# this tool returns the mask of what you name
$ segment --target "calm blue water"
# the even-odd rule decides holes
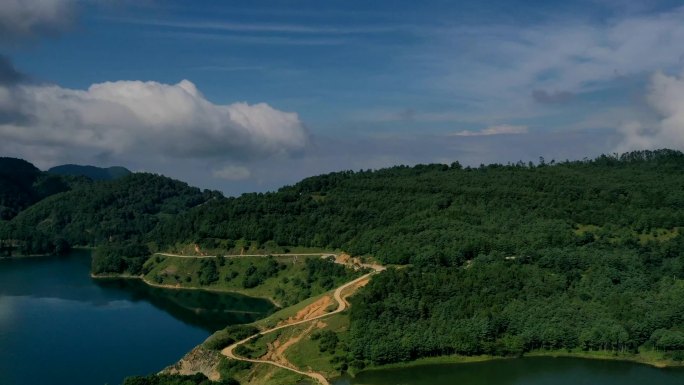
[[[149,287],[136,280],[94,280],[89,277],[90,253],[82,251],[63,257],[0,260],[0,385],[81,385],[120,384],[125,376],[154,373],[173,363],[213,332],[229,324],[249,322],[263,317],[274,309],[268,301],[238,295],[186,290],[166,290]]]

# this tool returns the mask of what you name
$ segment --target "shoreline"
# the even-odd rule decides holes
[[[5,259],[9,260],[12,259],[27,259],[38,258],[55,257],[59,257],[59,255],[47,254],[30,254],[28,255],[12,255],[0,256],[0,260]]]
[[[684,361],[680,362],[662,359],[650,358],[646,355],[640,354],[621,354],[615,355],[610,351],[591,351],[587,352],[577,351],[532,351],[519,356],[493,356],[489,355],[469,356],[456,355],[420,358],[414,361],[395,363],[369,367],[356,371],[349,371],[348,374],[353,377],[363,372],[374,371],[379,371],[389,369],[397,369],[418,367],[428,365],[453,364],[464,364],[502,360],[507,360],[525,358],[545,357],[556,358],[568,358],[592,360],[599,360],[628,362],[645,365],[659,369],[679,369],[684,368]]]
[[[618,361],[635,363],[649,366],[660,369],[677,368],[684,368],[684,361],[674,361],[669,359],[650,357],[648,352],[634,354],[628,353],[617,353],[610,351],[557,351],[533,351],[523,355],[522,357],[541,357],[564,358],[572,358],[596,360]]]
[[[282,309],[281,305],[272,299],[268,297],[251,295],[241,291],[235,290],[218,289],[212,288],[188,287],[165,284],[158,284],[150,281],[141,275],[117,274],[95,274],[91,272],[90,277],[94,279],[134,279],[139,280],[149,286],[163,289],[180,290],[196,290],[219,293],[233,294],[237,294],[252,298],[264,299],[269,301],[277,309]]]
[[[31,254],[25,255],[27,254],[5,255],[0,255],[0,260],[5,259],[26,259],[33,258],[56,257],[60,257],[64,256],[68,254],[72,251],[85,250],[94,250],[96,247],[84,246],[73,246],[69,251],[64,254],[41,253],[35,254]]]

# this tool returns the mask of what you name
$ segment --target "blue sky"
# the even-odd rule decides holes
[[[21,81],[3,85],[0,75],[0,99],[0,149],[4,155],[20,156],[44,167],[66,162],[102,165],[120,164],[133,169],[163,173],[203,187],[219,189],[231,194],[272,189],[321,172],[434,162],[472,164],[550,159],[579,159],[612,152],[661,147],[684,148],[684,87],[680,76],[684,62],[684,8],[676,1],[372,1],[136,1],[8,0],[0,6],[0,50],[6,73],[23,74]]]

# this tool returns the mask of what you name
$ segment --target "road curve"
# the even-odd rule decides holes
[[[338,305],[337,309],[329,313],[303,320],[262,331],[235,343],[223,349],[221,353],[231,359],[256,363],[268,364],[306,376],[316,380],[323,385],[331,385],[322,374],[315,372],[306,372],[272,361],[246,358],[235,355],[234,350],[237,346],[241,345],[258,336],[272,333],[279,330],[310,322],[339,313],[347,309],[348,304],[342,293],[345,289],[381,271],[386,269],[380,265],[368,264],[360,264],[359,267],[373,269],[373,271],[346,283],[340,286],[333,292],[333,296]],[[322,253],[255,254],[229,255],[221,256],[227,258],[248,257],[287,256],[306,256],[337,257],[336,253],[324,252]],[[157,253],[155,254],[169,257],[202,259],[205,258],[217,258],[217,256],[182,255],[169,253]],[[335,263],[346,264],[335,261]]]
[[[236,342],[222,350],[221,353],[229,358],[241,361],[245,361],[255,363],[261,363],[273,365],[314,379],[323,385],[331,385],[324,376],[316,372],[306,372],[272,361],[246,358],[235,355],[234,350],[237,346],[241,345],[258,336],[269,334],[282,329],[310,322],[339,313],[347,309],[348,304],[342,296],[342,292],[347,288],[385,269],[376,265],[364,265],[364,267],[369,267],[375,270],[340,286],[334,291],[333,296],[338,304],[337,310],[319,316],[289,324],[283,325],[259,332],[240,341]]]

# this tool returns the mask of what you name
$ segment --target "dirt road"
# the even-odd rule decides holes
[[[314,379],[323,385],[331,385],[322,374],[315,372],[305,372],[282,364],[274,361],[267,360],[246,358],[235,355],[234,351],[237,346],[241,345],[258,336],[272,333],[282,329],[291,327],[321,319],[341,312],[347,309],[349,305],[343,296],[343,291],[348,288],[351,287],[384,269],[383,267],[375,265],[367,265],[366,267],[374,268],[373,272],[366,274],[342,285],[335,290],[333,294],[334,299],[337,301],[338,305],[337,309],[331,312],[308,319],[290,323],[262,331],[235,343],[223,349],[221,353],[232,359],[256,363],[261,363],[273,365]]]
[[[270,334],[279,330],[310,322],[334,315],[347,309],[349,305],[343,295],[343,291],[367,279],[371,276],[386,269],[378,264],[362,264],[358,262],[353,263],[345,254],[325,253],[299,253],[277,254],[259,254],[223,255],[222,257],[228,258],[249,257],[286,256],[309,256],[334,257],[336,263],[353,267],[368,268],[372,269],[373,271],[344,284],[338,287],[333,293],[333,297],[338,304],[338,306],[334,311],[314,317],[282,325],[266,330],[260,332],[235,343],[223,349],[221,353],[231,359],[256,363],[268,364],[306,376],[316,380],[323,385],[331,385],[322,374],[313,371],[307,372],[270,360],[257,359],[253,359],[242,357],[235,355],[234,350],[239,346],[260,335]],[[193,258],[197,259],[212,258],[217,258],[217,256],[203,255],[182,255],[167,253],[155,253],[158,255],[180,258]],[[347,293],[348,296],[354,293]]]

